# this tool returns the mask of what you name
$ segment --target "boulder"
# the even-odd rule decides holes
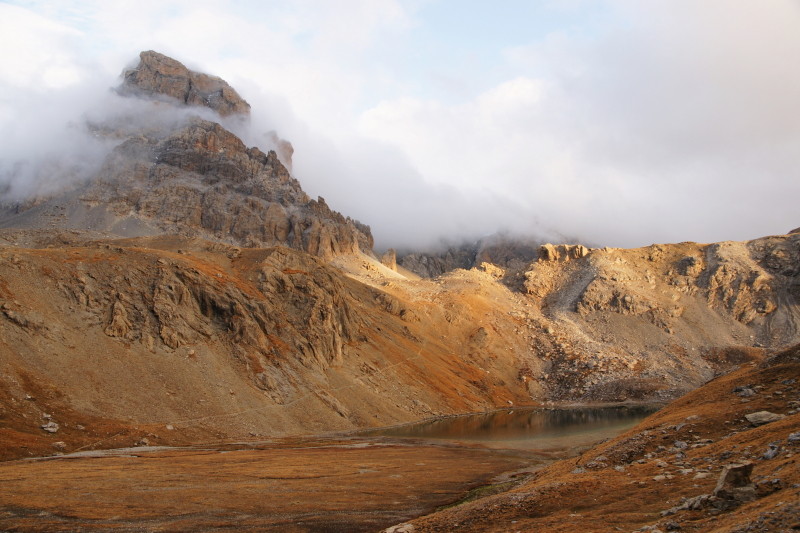
[[[131,329],[131,324],[128,318],[127,312],[124,306],[120,300],[116,300],[112,307],[112,318],[110,324],[105,328],[104,332],[109,336],[123,338],[127,336]]]
[[[548,243],[541,246],[539,250],[539,261],[549,262],[552,261],[558,261],[559,255],[554,245]]]
[[[766,411],[758,411],[760,412],[751,413],[744,416],[753,426],[758,426],[784,419],[786,415],[777,414]]]
[[[58,432],[60,428],[59,424],[58,424],[53,421],[48,421],[47,423],[40,426],[42,430],[43,430],[49,433],[54,433]]]
[[[484,272],[490,276],[496,279],[502,279],[505,275],[505,270],[491,263],[483,262],[478,266],[478,270]]]
[[[384,533],[413,533],[416,529],[413,524],[406,523],[402,523],[388,528],[384,530]]]
[[[753,463],[745,463],[743,464],[731,464],[724,467],[716,486],[712,494],[717,500],[713,503],[715,507],[725,509],[731,508],[745,502],[754,500],[756,498],[755,487],[750,478],[753,468]]]

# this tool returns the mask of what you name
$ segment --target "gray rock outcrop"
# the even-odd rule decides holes
[[[165,137],[142,135],[128,139],[115,149],[98,176],[82,194],[82,199],[88,203],[105,205],[118,215],[133,216],[163,232],[195,235],[247,247],[283,245],[322,257],[331,257],[360,250],[371,251],[372,239],[369,228],[330,209],[323,198],[311,200],[272,150],[267,154],[256,148],[248,148],[232,133],[216,123],[197,118]]]

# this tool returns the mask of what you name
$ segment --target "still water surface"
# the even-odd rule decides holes
[[[543,409],[539,408],[519,408],[429,420],[421,422],[371,431],[369,435],[444,440],[462,442],[475,442],[495,448],[510,448],[534,450],[560,449],[585,446],[614,436],[628,429],[659,408],[653,406],[617,406],[609,407]]]

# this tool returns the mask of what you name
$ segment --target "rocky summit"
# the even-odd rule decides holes
[[[37,229],[52,228],[92,231],[104,236],[130,237],[168,233],[192,236],[248,247],[283,245],[325,258],[372,249],[373,243],[369,227],[330,209],[323,198],[310,199],[283,163],[291,163],[292,146],[272,133],[273,140],[282,154],[247,146],[233,133],[217,122],[190,113],[175,121],[159,121],[158,117],[166,112],[164,105],[210,108],[219,114],[219,119],[232,114],[247,116],[250,107],[224,80],[189,70],[177,61],[155,52],[142,52],[139,67],[125,72],[120,94],[152,101],[152,106],[139,107],[139,115],[106,123],[91,123],[86,126],[94,136],[113,140],[116,144],[98,172],[79,181],[79,185],[48,196],[12,203],[0,201],[0,227]]]
[[[145,51],[140,54],[140,62],[136,68],[125,71],[123,84],[119,89],[121,93],[142,96],[171,98],[190,106],[204,106],[214,110],[221,116],[238,115],[249,116],[250,106],[228,83],[218,77],[192,71],[176,60],[154,51]]]
[[[274,149],[247,146],[237,134],[251,108],[222,78],[195,72],[159,52],[142,52],[137,68],[126,71],[117,92],[127,115],[87,123],[84,130],[110,146],[98,169],[26,199],[0,197],[0,459],[0,482],[15,488],[0,495],[0,529],[29,530],[247,528],[281,531],[504,531],[517,530],[568,531],[707,531],[716,516],[728,531],[770,531],[771,524],[790,527],[797,497],[798,392],[797,345],[800,341],[800,232],[739,242],[659,244],[635,249],[604,248],[500,235],[438,251],[402,250],[376,254],[369,227],[306,195],[291,169],[292,146],[271,131],[265,137]],[[407,444],[342,433],[460,414],[528,407],[675,402],[626,434],[593,450],[493,451],[475,445]],[[166,498],[149,499],[136,509],[120,507],[90,487],[119,492],[151,479],[164,491],[177,479],[191,479]],[[288,490],[278,479],[293,484],[291,504],[265,503],[258,490]],[[335,476],[338,503],[323,513],[317,494]],[[86,486],[86,503],[52,501],[67,486]],[[43,464],[15,460],[66,454],[76,460]],[[152,452],[141,464],[127,452],[102,451],[132,446]],[[86,454],[113,455],[100,474]],[[228,495],[207,506],[207,481]],[[160,479],[151,460],[169,463],[170,472]],[[242,475],[228,486],[216,466]],[[775,514],[756,512],[757,502],[768,502]],[[489,492],[466,493],[480,484]]]

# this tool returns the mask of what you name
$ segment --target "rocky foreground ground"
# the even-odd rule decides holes
[[[570,460],[561,461],[542,470],[512,490],[468,504],[445,510],[387,530],[394,532],[499,532],[530,531],[563,532],[666,531],[732,533],[754,532],[789,533],[800,528],[800,346],[765,362],[748,364],[675,401],[628,432]]]

